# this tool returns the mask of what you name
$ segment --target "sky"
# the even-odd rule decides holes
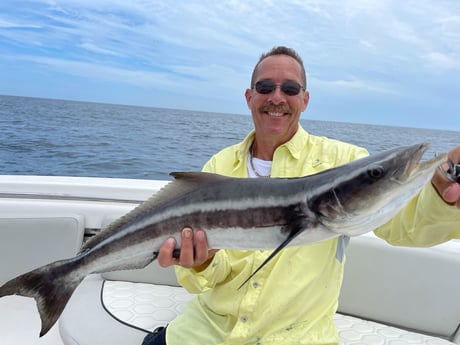
[[[176,0],[70,0],[56,1],[34,0],[1,0],[0,5],[0,94],[63,99],[240,114],[249,114],[244,96],[253,68],[261,54],[278,45],[293,47],[302,56],[307,73],[310,103],[302,118],[307,119],[442,129],[460,130],[459,93],[460,87],[460,0],[454,0],[256,0]]]

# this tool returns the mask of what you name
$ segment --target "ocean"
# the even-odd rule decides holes
[[[81,176],[150,179],[171,179],[169,173],[173,171],[199,171],[212,154],[227,146],[240,142],[253,127],[250,115],[228,114],[157,108],[10,96],[0,96],[0,174],[25,175]],[[427,155],[446,151],[460,144],[460,132],[450,131],[308,120],[303,118],[300,124],[312,134],[326,136],[366,147],[372,154],[392,147],[430,141],[433,145]]]

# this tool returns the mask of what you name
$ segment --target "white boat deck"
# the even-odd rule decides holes
[[[44,337],[39,338],[40,326],[40,319],[36,307],[35,302],[32,298],[28,298],[17,296],[8,296],[0,299],[0,345],[64,345],[59,334],[59,327],[57,323]]]

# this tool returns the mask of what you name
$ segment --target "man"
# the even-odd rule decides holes
[[[271,261],[254,277],[239,290],[241,284],[265,259],[272,251],[208,250],[205,231],[185,228],[182,233],[180,258],[174,258],[175,239],[168,239],[162,247],[158,258],[161,266],[177,265],[176,272],[179,281],[189,292],[199,294],[186,308],[184,313],[170,323],[166,330],[160,331],[158,336],[148,336],[143,344],[164,344],[165,340],[168,345],[195,344],[335,344],[339,342],[332,317],[337,309],[344,264],[342,259],[346,241],[341,237],[310,245],[285,249]],[[306,88],[306,75],[302,61],[294,50],[284,47],[277,47],[261,57],[253,72],[250,89],[245,92],[246,101],[251,111],[255,129],[243,142],[225,149],[210,159],[203,170],[229,176],[262,178],[271,177],[290,177],[310,175],[368,155],[365,149],[341,142],[308,134],[299,124],[299,116],[308,106],[309,94]],[[454,238],[460,238],[460,185],[447,180],[437,172],[431,185],[427,185],[418,196],[389,223],[376,230],[377,235],[394,244],[418,246],[432,245]],[[454,162],[460,162],[460,146],[448,154]],[[429,228],[436,223],[436,232]]]

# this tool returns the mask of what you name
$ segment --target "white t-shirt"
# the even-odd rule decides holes
[[[271,173],[272,161],[268,161],[264,160],[254,157],[253,158],[251,154],[247,154],[247,162],[248,176],[251,178],[265,177],[269,177]],[[251,162],[251,157],[252,159],[252,165]],[[260,176],[257,175],[262,175]]]

